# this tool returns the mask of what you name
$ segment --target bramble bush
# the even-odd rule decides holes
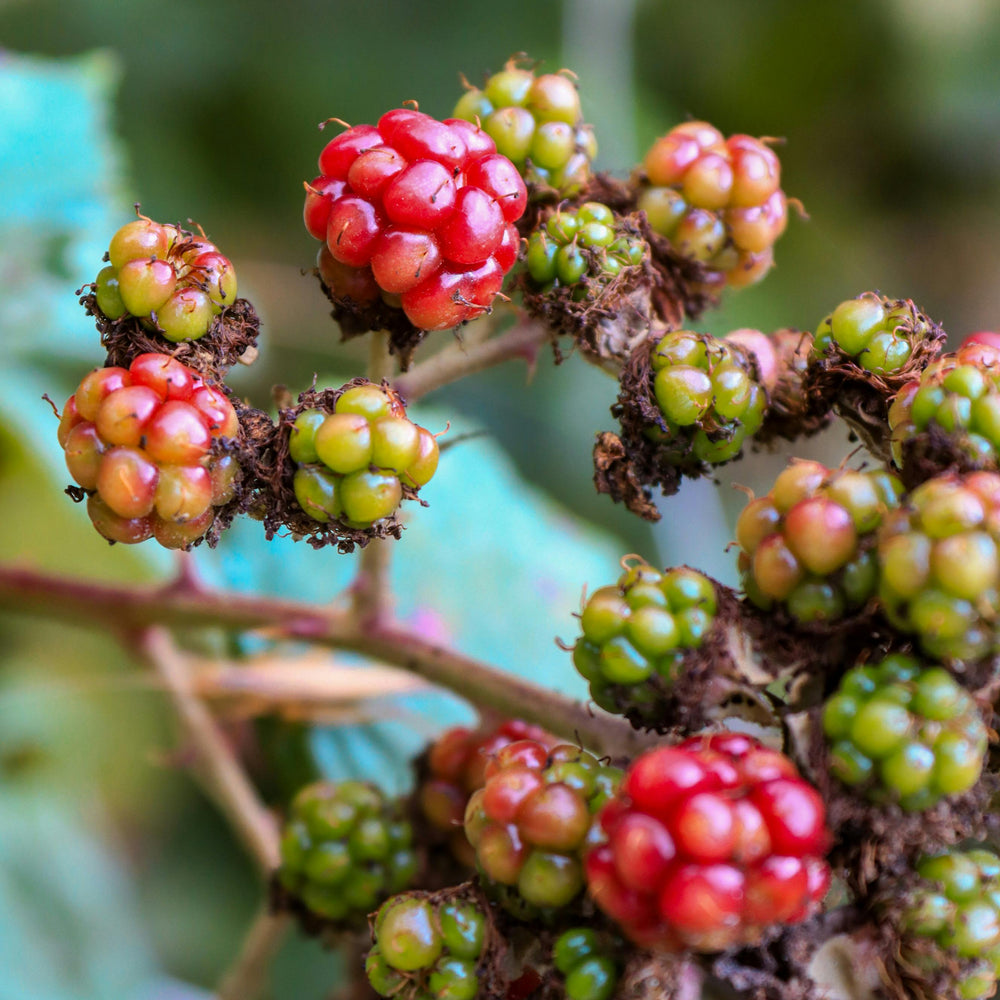
[[[269,955],[291,926],[348,949],[359,989],[408,1000],[739,996],[759,998],[992,997],[1000,974],[1000,880],[992,751],[1000,607],[1000,334],[977,333],[948,355],[943,330],[910,300],[865,290],[817,315],[816,331],[740,329],[718,338],[696,328],[707,309],[768,275],[782,233],[801,206],[786,194],[775,143],[689,120],[668,130],[624,179],[593,170],[596,142],[570,72],[544,73],[513,59],[438,119],[411,105],[389,110],[373,125],[344,126],[319,150],[318,173],[305,185],[304,226],[319,244],[313,273],[344,338],[369,338],[369,369],[343,385],[276,392],[274,414],[251,407],[225,384],[231,366],[256,360],[260,325],[229,258],[198,227],[137,217],[108,235],[108,255],[80,296],[107,356],[58,408],[58,438],[72,482],[66,491],[109,543],[224,547],[234,520],[257,521],[261,532],[361,557],[345,601],[335,607],[208,588],[186,564],[167,586],[120,587],[0,566],[0,598],[7,607],[116,626],[137,658],[167,683],[196,754],[195,770],[263,871],[267,904],[218,995],[245,999],[261,989]],[[394,615],[388,560],[407,558],[406,526],[433,502],[438,464],[462,461],[461,440],[414,423],[406,407],[465,375],[543,350],[578,355],[619,381],[619,395],[593,453],[596,490],[650,521],[684,481],[783,441],[795,445],[840,419],[862,444],[836,467],[796,458],[739,515],[733,547],[743,587],[735,592],[691,566],[660,568],[623,553],[620,574],[581,599],[578,621],[551,622],[591,695],[586,705],[461,653]],[[443,731],[414,759],[412,790],[399,797],[368,780],[316,781],[267,806],[192,680],[184,635],[207,626],[351,651],[448,688],[480,711],[480,723]],[[455,343],[425,357],[426,333],[453,329]],[[478,530],[473,488],[464,530]]]

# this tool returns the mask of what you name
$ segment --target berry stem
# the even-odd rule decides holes
[[[580,739],[591,750],[612,755],[633,753],[654,739],[634,731],[625,719],[605,713],[458,652],[427,641],[422,635],[388,622],[362,629],[350,611],[320,605],[204,588],[194,594],[162,586],[112,585],[72,579],[33,570],[0,565],[0,607],[112,630],[142,629],[152,625],[223,628],[239,630],[267,629],[279,636],[357,652],[416,674],[467,699],[471,704],[543,726],[549,731],[570,740]],[[185,706],[195,716],[212,720],[205,707],[191,691],[184,662],[180,660]],[[175,668],[178,659],[175,654],[169,660]],[[162,639],[156,642],[157,651],[163,648]]]
[[[239,954],[224,975],[216,991],[216,1000],[254,1000],[265,991],[270,966],[291,927],[291,917],[287,914],[272,914],[266,908],[259,911],[250,927]]]
[[[250,781],[208,709],[194,691],[186,660],[165,628],[147,627],[133,636],[133,649],[163,680],[171,696],[178,714],[196,754],[198,775],[207,792],[225,815],[264,875],[269,875],[280,863],[278,831],[270,813],[259,799]]]
[[[396,366],[395,361],[389,350],[389,332],[384,330],[376,330],[371,332],[371,336],[367,376],[372,382],[379,383],[384,379],[392,379]]]
[[[427,360],[417,365],[395,379],[394,386],[407,401],[411,402],[463,377],[489,368],[509,360],[520,358],[527,362],[530,373],[536,362],[539,347],[552,335],[544,324],[524,318],[502,333],[479,343],[470,343],[457,339]]]

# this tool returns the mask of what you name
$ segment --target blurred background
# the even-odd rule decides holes
[[[170,567],[163,554],[106,546],[60,492],[65,480],[43,391],[60,403],[102,354],[73,292],[96,275],[107,241],[137,201],[156,220],[195,219],[231,259],[264,324],[260,361],[231,379],[238,392],[265,408],[273,385],[339,384],[362,369],[365,346],[342,344],[312,276],[316,245],[301,226],[302,189],[327,138],[316,126],[330,117],[366,123],[407,99],[444,118],[461,94],[460,73],[475,83],[517,52],[577,72],[585,114],[599,137],[598,167],[625,176],[656,137],[687,116],[707,119],[724,131],[781,137],[785,190],[807,207],[776,247],[777,267],[759,287],[728,295],[696,328],[720,334],[740,326],[813,328],[837,302],[869,289],[913,299],[957,341],[973,330],[1000,327],[1000,79],[1000,7],[988,0],[760,0],[716,0],[698,5],[666,0],[509,0],[501,6],[444,0],[148,2],[144,0],[0,0],[0,559],[119,580],[156,578]],[[0,969],[0,1000],[117,997],[193,997],[213,983],[234,952],[258,898],[256,880],[225,827],[168,759],[174,736],[160,694],[143,683],[109,637],[0,615]],[[724,546],[741,499],[730,483],[765,489],[785,455],[752,457],[724,470],[723,483],[686,486],[653,530],[593,492],[590,457],[594,433],[611,427],[616,383],[573,357],[558,368],[544,355],[530,384],[521,365],[476,376],[432,396],[426,418],[485,430],[486,436],[460,450],[431,501],[434,520],[406,533],[395,572],[404,614],[431,613],[461,647],[530,674],[542,657],[554,684],[573,688],[551,636],[570,635],[579,587],[609,582],[619,555],[634,550],[663,565],[687,561],[735,582]],[[349,575],[349,561],[286,544],[270,547],[242,528],[238,541],[199,557],[210,580],[321,599]],[[275,997],[323,998],[336,980],[336,958],[297,941],[279,959]],[[471,608],[461,586],[433,585],[425,607],[409,596],[436,578],[461,579],[463,559],[492,569],[490,587]],[[335,744],[277,725],[290,758],[337,756]],[[836,432],[809,445],[809,454],[838,463],[847,440]],[[468,505],[493,505],[489,526],[471,528]],[[271,737],[258,726],[251,735],[256,747]],[[448,342],[449,333],[432,335],[426,349]],[[544,579],[546,601],[532,599]]]

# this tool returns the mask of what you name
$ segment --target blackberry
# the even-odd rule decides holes
[[[1000,554],[1000,474],[989,472],[974,472],[966,475],[946,474],[927,481],[912,491],[899,509],[889,514],[878,535],[879,594],[886,617],[901,631],[916,635],[920,646],[930,657],[971,661],[987,655],[996,648],[994,623],[1000,608]]]
[[[482,88],[469,87],[454,109],[455,117],[480,124],[496,143],[497,151],[515,164],[536,197],[551,191],[563,198],[578,193],[591,178],[591,163],[597,151],[593,130],[583,122],[578,92],[572,79],[562,73],[537,75],[510,59],[503,70],[491,76]]]
[[[912,656],[894,654],[877,663],[856,666],[847,673],[823,710],[823,727],[830,745],[830,766],[835,776],[848,785],[857,787],[874,802],[897,802],[905,811],[918,811],[930,808],[943,798],[966,792],[978,780],[984,764],[988,741],[987,729],[973,699],[941,666],[925,666]]]
[[[294,798],[281,840],[281,866],[277,874],[280,884],[310,913],[341,925],[363,925],[363,918],[385,898],[406,888],[415,878],[418,866],[410,824],[402,819],[399,804],[388,799],[375,787],[366,783],[351,781],[339,783],[319,782],[302,789]]]
[[[610,1000],[618,987],[619,969],[613,955],[620,950],[621,942],[606,942],[603,935],[588,927],[573,927],[561,934],[553,944],[553,963],[557,971],[563,975],[565,993],[568,1000]]]
[[[779,475],[768,495],[751,500],[737,519],[736,539],[740,547],[739,563],[744,589],[751,602],[765,610],[781,606],[799,623],[834,621],[849,612],[862,608],[878,589],[878,569],[874,550],[875,532],[898,502],[902,487],[894,476],[881,470],[863,471],[833,470],[813,461],[795,461]]]

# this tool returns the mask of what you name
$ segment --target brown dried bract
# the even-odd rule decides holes
[[[899,476],[907,490],[911,490],[927,480],[943,474],[963,474],[981,470],[996,471],[1000,465],[996,452],[992,451],[987,455],[973,455],[968,449],[961,446],[961,434],[953,435],[933,421],[917,435],[901,442],[902,464],[899,470]]]
[[[609,495],[613,501],[624,503],[629,510],[648,521],[657,521],[662,517],[652,498],[651,490],[642,482],[638,471],[633,465],[622,439],[612,432],[600,432],[593,450],[594,468],[594,483],[598,492]],[[671,492],[676,492],[680,479],[678,474],[677,485]]]
[[[128,368],[134,358],[148,352],[169,354],[210,380],[221,382],[231,367],[242,360],[248,363],[255,358],[260,322],[252,304],[241,297],[215,317],[207,333],[200,339],[175,343],[166,339],[154,330],[148,330],[137,318],[127,314],[116,320],[110,320],[100,310],[91,286],[85,286],[90,290],[79,299],[87,313],[95,318],[102,344],[108,352],[104,365]]]
[[[832,407],[823,408],[821,399],[809,399],[804,390],[804,381],[813,341],[813,334],[793,329],[779,329],[771,337],[777,357],[778,378],[775,385],[769,392],[769,405],[761,428],[753,439],[754,446],[767,445],[776,439],[791,441],[816,434],[831,422],[833,416]]]

